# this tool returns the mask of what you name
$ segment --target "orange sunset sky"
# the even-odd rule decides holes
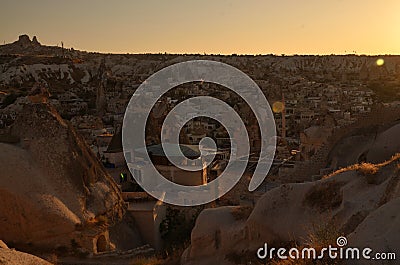
[[[248,54],[343,54],[356,52],[358,54],[400,54],[400,0],[377,1],[373,0],[275,0],[118,0],[114,1],[96,0],[73,0],[69,1],[53,0],[2,0],[0,12],[0,38],[1,44],[15,41],[20,34],[36,35],[42,44],[57,45],[63,41],[65,46],[83,50],[116,53],[167,53]]]

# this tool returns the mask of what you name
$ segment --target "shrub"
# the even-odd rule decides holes
[[[360,163],[357,170],[363,174],[364,175],[375,175],[378,171],[379,170],[378,166],[370,163]]]
[[[194,227],[197,218],[203,208],[201,205],[200,207],[196,208],[194,214],[192,214],[191,218],[187,218],[184,211],[176,208],[171,207],[167,208],[167,212],[166,217],[161,223],[159,229],[161,236],[164,241],[165,245],[165,249],[167,253],[174,253],[176,250],[184,248],[190,243],[191,232]]]

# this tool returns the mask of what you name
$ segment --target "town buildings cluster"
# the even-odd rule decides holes
[[[152,181],[147,174],[148,166],[142,157],[145,150],[134,150],[133,159],[126,163],[122,146],[122,124],[128,103],[137,89],[149,76],[167,66],[180,62],[198,59],[218,61],[234,66],[250,76],[260,88],[270,106],[259,104],[257,108],[266,109],[271,107],[276,126],[277,144],[274,166],[286,166],[289,170],[295,168],[296,163],[310,161],[336,130],[353,124],[373,111],[375,106],[385,102],[386,106],[393,104],[400,98],[399,92],[388,99],[377,87],[386,89],[400,85],[400,57],[386,56],[384,65],[375,65],[376,57],[366,56],[277,56],[271,55],[245,56],[145,54],[141,55],[110,55],[82,52],[55,47],[44,47],[23,37],[11,46],[0,47],[0,135],[7,135],[8,128],[17,118],[24,105],[39,102],[47,102],[53,105],[64,119],[68,120],[84,139],[115,181],[120,185],[125,201],[129,203],[128,210],[132,212],[140,229],[146,232],[146,241],[156,248],[162,246],[159,227],[166,214],[165,206],[147,195],[136,182]],[[214,119],[199,117],[190,120],[191,115],[200,110],[194,101],[196,96],[208,96],[217,98],[225,102],[239,114],[248,131],[251,153],[250,161],[255,161],[262,142],[259,127],[251,107],[239,96],[223,86],[204,82],[193,82],[177,86],[156,103],[149,116],[146,141],[156,167],[167,179],[185,185],[202,185],[218,177],[229,158],[231,147],[240,143],[230,137],[226,129]],[[199,142],[206,137],[214,138],[218,148],[213,151],[217,160],[201,172],[184,173],[169,163],[160,145],[161,129],[165,118],[175,107],[189,98],[185,115],[174,117],[177,124],[187,120],[180,133],[181,149],[185,149],[188,156],[194,159],[199,156]],[[210,104],[203,111],[223,116],[225,112]],[[157,88],[144,91],[147,95],[157,94]],[[34,54],[19,54],[28,48],[34,49]],[[256,94],[249,92],[249,97],[255,97],[255,102],[260,102]],[[270,174],[279,174],[275,169]],[[157,218],[152,218],[156,212]]]

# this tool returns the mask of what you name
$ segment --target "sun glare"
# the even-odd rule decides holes
[[[284,103],[283,103],[279,101],[275,102],[274,101],[272,108],[273,112],[277,113],[281,113],[284,109]]]
[[[380,58],[376,60],[376,65],[379,66],[383,66],[385,62],[384,63],[384,59]]]

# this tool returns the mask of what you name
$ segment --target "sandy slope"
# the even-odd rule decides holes
[[[50,265],[52,264],[42,259],[32,255],[14,250],[10,249],[4,249],[0,248],[0,264],[3,265]]]

